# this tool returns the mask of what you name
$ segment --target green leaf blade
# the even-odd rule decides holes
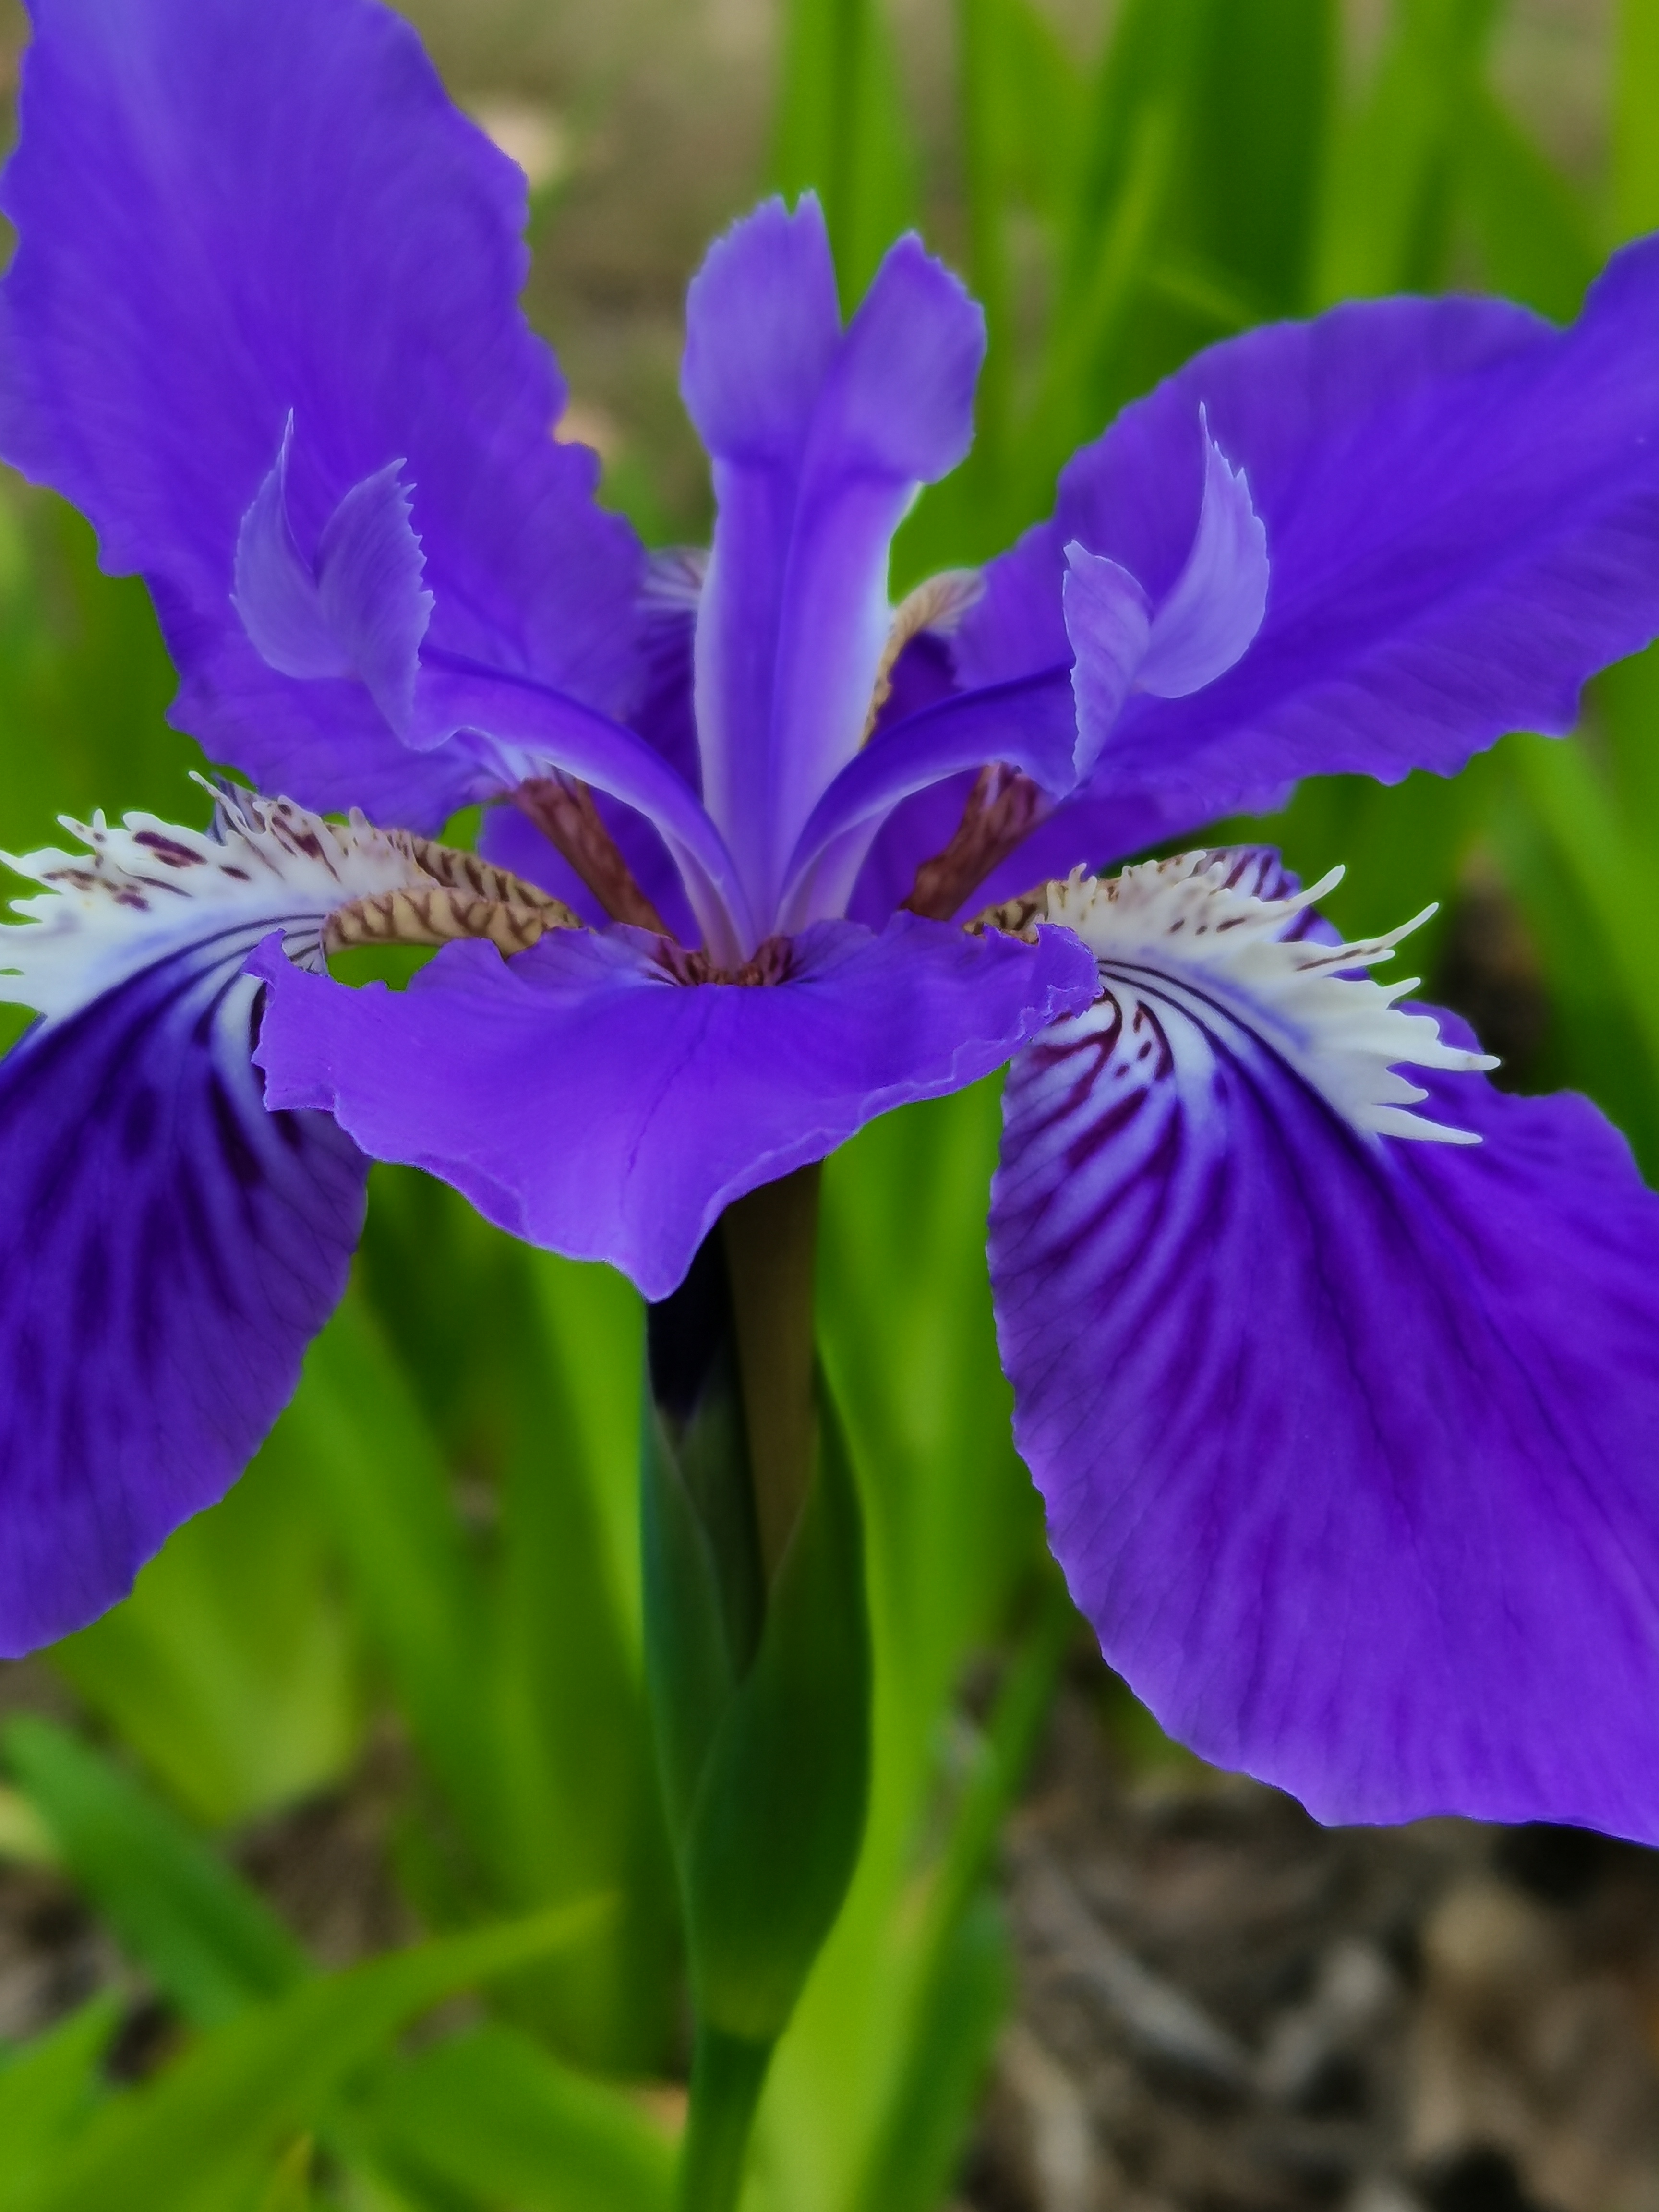
[[[310,1966],[301,1948],[262,1899],[179,1819],[103,1757],[67,1731],[34,1715],[17,1715],[7,1723],[1,1738],[7,1759],[54,1834],[67,1869],[103,1914],[127,1952],[145,1967],[187,2020],[205,2027],[229,2019],[248,2005],[286,1991],[306,1978]]]

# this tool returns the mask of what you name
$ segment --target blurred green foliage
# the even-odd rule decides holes
[[[182,1530],[123,1607],[52,1655],[85,1717],[78,1733],[18,1717],[3,1738],[12,1784],[0,1849],[57,1858],[176,2024],[174,2044],[146,2080],[120,2087],[108,2061],[123,2001],[100,1996],[0,2064],[0,2212],[107,2212],[108,2206],[381,2212],[647,2212],[668,2202],[673,2091],[685,2055],[681,1936],[644,1712],[636,1499],[641,1310],[617,1278],[515,1247],[414,1174],[378,1170],[355,1285],[264,1453],[227,1504]],[[1065,454],[1199,345],[1352,293],[1476,283],[1570,315],[1605,250],[1659,216],[1659,0],[1622,0],[1605,184],[1595,192],[1553,168],[1492,88],[1498,0],[1395,0],[1367,67],[1357,70],[1335,0],[1122,0],[1101,51],[1079,54],[1036,0],[955,0],[951,177],[930,179],[889,19],[878,0],[787,0],[772,174],[823,193],[849,300],[896,229],[922,220],[986,303],[993,336],[973,458],[920,503],[898,545],[894,581],[986,556],[1046,509]],[[992,1085],[873,1125],[829,1164],[821,1265],[822,1353],[847,1425],[866,1521],[876,1691],[872,1813],[851,1893],[780,2050],[763,2105],[748,2212],[928,2212],[947,2196],[1011,1986],[990,1869],[1075,1624],[1045,1554],[995,1358],[981,1240],[998,1106]],[[1598,684],[1579,739],[1510,738],[1455,784],[1417,775],[1391,791],[1346,778],[1305,787],[1266,833],[1304,873],[1346,861],[1335,918],[1366,929],[1443,902],[1422,954],[1443,993],[1490,991],[1496,955],[1468,956],[1477,923],[1533,1017],[1515,1078],[1588,1088],[1659,1170],[1659,667],[1646,655]],[[9,483],[0,498],[0,839],[15,850],[46,841],[59,809],[200,810],[183,777],[199,757],[163,720],[172,680],[142,588],[100,576],[87,528],[56,502]],[[325,1973],[238,1869],[244,1833],[365,1768],[392,1809],[397,1909],[419,1942]],[[489,1999],[404,2036],[442,1998],[487,1984]],[[989,1653],[991,1692],[963,1702],[969,1662]]]

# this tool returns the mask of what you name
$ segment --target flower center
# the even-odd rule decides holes
[[[794,941],[787,936],[775,935],[764,939],[750,958],[737,967],[720,966],[703,949],[688,950],[665,933],[654,957],[658,967],[667,977],[682,985],[718,984],[749,988],[770,986],[787,981],[794,968]]]

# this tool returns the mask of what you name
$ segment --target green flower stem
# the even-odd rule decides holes
[[[739,2199],[750,2130],[773,2049],[772,2043],[749,2040],[705,2026],[698,2031],[694,2053],[689,2115],[682,2148],[676,2198],[677,2212],[732,2212]]]
[[[641,1498],[647,1664],[665,1803],[680,1879],[696,2026],[690,2109],[677,2201],[680,2212],[731,2212],[740,2197],[745,2151],[771,2052],[841,1905],[858,1856],[869,1790],[871,1657],[860,1501],[843,1432],[814,1363],[813,1285],[819,1176],[811,1168],[757,1191],[729,1208],[680,1289],[651,1312]]]
[[[817,1407],[815,1387],[814,1278],[821,1170],[816,1163],[754,1191],[729,1207],[722,1217],[757,1528],[764,1572],[770,1583],[798,1520],[814,1466]]]

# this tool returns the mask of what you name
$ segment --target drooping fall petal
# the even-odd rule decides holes
[[[1017,1395],[1016,1437],[1047,1500],[1051,1541],[1105,1652],[1168,1728],[1207,1758],[1278,1783],[1328,1820],[1392,1820],[1434,1813],[1581,1822],[1652,1840],[1659,1829],[1659,1198],[1643,1188],[1623,1141],[1582,1098],[1518,1099],[1492,1089],[1451,1018],[1406,1011],[1352,973],[1356,951],[1294,937],[1295,915],[1231,896],[1197,935],[1151,908],[1095,932],[1103,995],[1016,1059],[1007,1084],[1003,1158],[994,1190],[991,1256],[1002,1352]],[[1413,1142],[1454,1132],[1480,1142]]]

